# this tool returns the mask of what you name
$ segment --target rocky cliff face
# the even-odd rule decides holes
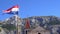
[[[55,16],[35,16],[27,18],[31,20],[30,21],[32,27],[42,26],[44,28],[48,28],[52,25],[60,25],[60,18]]]
[[[32,17],[24,18],[22,19],[19,17],[18,16],[12,16],[12,17],[8,18],[6,20],[3,21],[0,21],[0,26],[2,22],[3,25],[6,25],[6,24],[13,24],[14,26],[17,25],[17,22],[20,28],[19,29],[21,29],[22,31],[24,31],[25,25],[26,24],[26,19],[28,19],[30,24],[30,28],[32,30],[37,27],[40,26],[44,28],[52,31],[56,31],[57,32],[57,30],[60,30],[59,28],[60,28],[60,18],[55,16],[32,16]],[[20,26],[22,26],[22,30]],[[17,18],[16,17],[17,17]],[[16,18],[16,19],[15,18]],[[8,26],[9,27],[9,26]]]
[[[21,23],[24,27],[25,23],[25,20],[28,19],[29,19],[30,23],[30,25],[33,29],[34,28],[38,26],[41,26],[45,28],[51,25],[60,25],[60,18],[53,16],[34,16],[26,18],[24,18],[22,19],[17,16],[17,24],[19,22],[20,25]],[[3,23],[4,23],[7,24],[5,23],[12,24],[16,24],[15,17],[14,15],[13,17],[11,17],[3,21]]]

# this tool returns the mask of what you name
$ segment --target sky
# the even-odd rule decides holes
[[[3,20],[13,16],[13,15],[6,14],[2,15],[3,12],[1,11],[6,10],[13,6],[18,4],[20,7],[20,9],[19,14],[20,18],[24,18],[34,16],[55,16],[60,17],[60,0],[0,0],[0,20]]]

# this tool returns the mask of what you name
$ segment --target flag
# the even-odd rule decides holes
[[[3,11],[4,13],[9,14],[18,14],[19,8],[19,6],[17,5],[14,6],[8,9]]]

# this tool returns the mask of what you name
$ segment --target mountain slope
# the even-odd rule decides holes
[[[16,16],[13,16],[3,21],[3,23],[8,24],[12,24],[17,25],[15,24],[20,23],[18,24],[24,26],[26,24],[25,20],[28,19],[30,20],[30,24],[31,28],[36,28],[34,27],[40,26],[44,28],[46,28],[50,26],[51,25],[60,25],[60,18],[55,16],[34,16],[26,18],[21,19],[20,17]],[[15,19],[17,17],[17,22]]]

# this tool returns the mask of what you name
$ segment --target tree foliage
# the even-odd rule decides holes
[[[52,20],[54,21],[50,21],[49,24],[52,25],[59,25],[60,23],[60,21],[56,20]]]
[[[12,24],[6,24],[1,26],[3,27],[1,28],[5,28],[10,31],[11,30],[17,29],[16,28],[16,26]]]

